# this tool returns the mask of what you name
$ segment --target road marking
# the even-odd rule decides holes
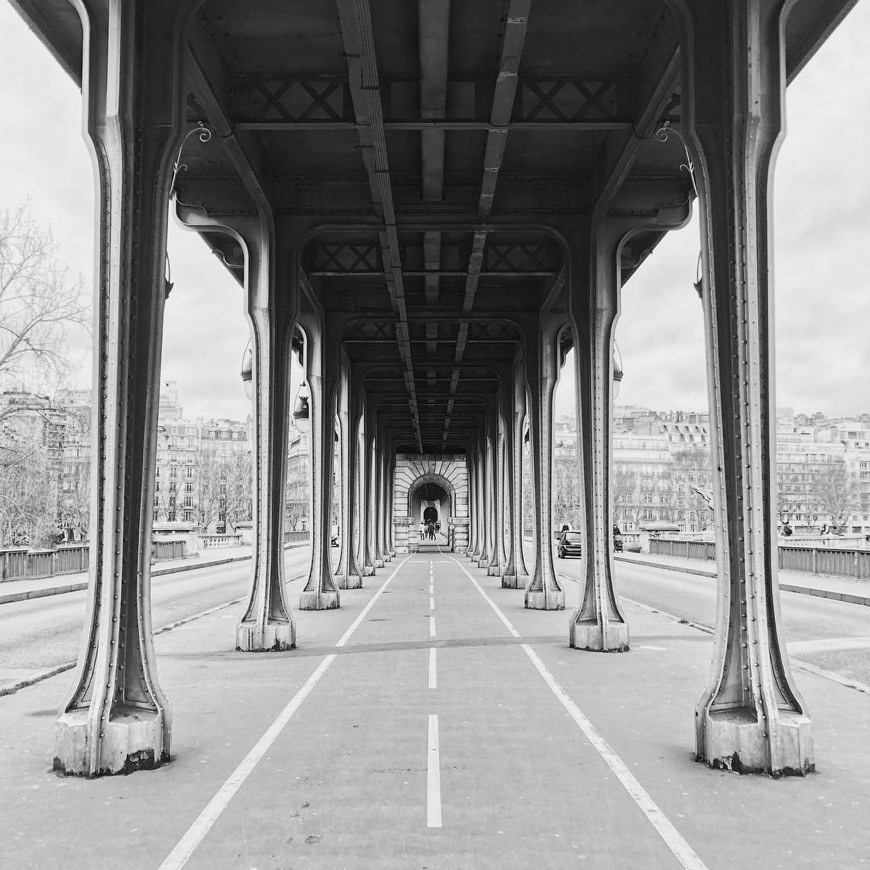
[[[326,656],[261,737],[203,810],[161,865],[158,870],[181,870],[253,770],[273,744],[302,703],[338,656],[334,653]],[[343,647],[383,592],[407,560],[407,556],[395,569],[375,593],[348,629],[334,646],[337,648]]]
[[[649,645],[640,645],[637,649],[643,649],[653,651],[667,651],[667,648],[659,646]]]
[[[427,785],[427,828],[442,828],[439,745],[438,715],[430,714],[428,718],[428,746]]]
[[[819,667],[789,655],[789,660],[791,665],[820,677],[865,694],[870,694],[870,686],[859,681]],[[620,595],[621,599],[633,605],[689,626],[707,634],[715,634],[714,630],[711,626],[683,619],[677,615],[664,610],[659,607],[654,607],[624,596]],[[786,646],[791,649],[791,643]]]
[[[429,651],[428,686],[429,689],[436,689],[437,687],[436,652],[436,647],[431,647]]]
[[[803,641],[793,641],[786,644],[789,653],[803,654],[807,653],[870,648],[870,637],[844,637],[840,638],[827,638]]]
[[[430,618],[430,637],[436,637],[436,631],[435,618],[433,614]]]
[[[521,647],[562,705],[600,756],[612,771],[685,870],[707,870],[706,866],[661,810],[623,762],[556,680],[532,648],[524,642]],[[513,637],[520,638],[520,634],[475,579],[458,560],[453,559],[470,580]]]
[[[0,686],[0,697],[13,694],[24,688],[27,688],[66,671],[70,670],[76,666],[77,660],[72,660],[34,673],[20,680]],[[249,593],[245,595],[195,613],[157,629],[153,630],[152,636],[168,632],[226,608],[248,600],[250,596]],[[303,579],[308,575],[299,575],[286,580],[285,585]],[[238,616],[225,616],[224,618],[238,618]]]
[[[435,608],[435,604],[434,597],[430,595],[430,610],[434,611]]]

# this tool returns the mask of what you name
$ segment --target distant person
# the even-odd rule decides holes
[[[820,532],[821,535],[824,535],[828,533],[828,528],[827,524],[823,524],[821,527]]]
[[[793,534],[793,530],[791,526],[787,523],[785,523],[782,529],[783,536],[788,537]]]

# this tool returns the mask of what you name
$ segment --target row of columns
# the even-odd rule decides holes
[[[86,40],[83,80],[85,127],[97,172],[99,213],[94,356],[95,379],[92,570],[85,630],[76,670],[57,722],[55,766],[60,771],[91,776],[157,766],[170,756],[171,710],[157,680],[150,625],[150,541],[165,281],[166,224],[174,159],[184,133],[186,33],[197,2],[182,0],[117,3],[77,0]],[[716,640],[710,676],[696,711],[696,754],[712,766],[802,774],[814,768],[810,720],[790,674],[779,623],[772,484],[773,354],[769,256],[771,167],[782,129],[784,0],[672,0],[681,25],[681,126],[696,166],[703,232],[703,302],[708,352],[717,542],[721,556]],[[638,226],[619,223],[605,200],[588,225],[563,226],[570,262],[567,316],[546,315],[524,320],[525,348],[521,369],[503,377],[502,395],[487,402],[483,431],[468,447],[472,511],[470,557],[517,586],[525,580],[517,505],[522,379],[527,392],[535,497],[535,568],[525,587],[528,607],[564,608],[564,595],[553,570],[551,541],[552,401],[559,364],[559,337],[567,322],[576,352],[585,519],[583,594],[569,631],[573,647],[598,650],[626,649],[629,635],[613,589],[609,489],[612,333],[618,312],[619,248]],[[288,406],[286,367],[297,322],[306,336],[306,367],[311,396],[314,503],[311,569],[299,605],[327,609],[341,603],[329,550],[335,419],[344,426],[337,396],[346,402],[348,507],[341,566],[344,588],[351,588],[392,558],[388,442],[353,370],[342,385],[340,344],[315,304],[304,312],[293,242],[265,195],[255,197],[257,216],[223,223],[245,245],[249,315],[254,348],[255,534],[252,593],[236,635],[240,649],[283,649],[295,644],[295,628],[284,598],[282,527]],[[686,218],[659,212],[661,230]],[[506,467],[510,466],[514,497],[504,499]]]

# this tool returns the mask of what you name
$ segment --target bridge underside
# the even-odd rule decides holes
[[[585,527],[582,595],[568,625],[571,646],[592,651],[627,651],[629,626],[613,591],[609,479],[614,330],[621,288],[668,230],[683,226],[697,197],[702,221],[702,295],[708,351],[720,573],[720,635],[708,684],[696,710],[697,755],[712,765],[799,775],[814,768],[810,721],[789,673],[779,630],[771,484],[773,360],[769,338],[769,180],[780,131],[784,88],[854,3],[771,0],[599,0],[570,6],[556,0],[452,4],[447,0],[287,0],[78,1],[74,9],[64,0],[13,0],[84,89],[87,134],[95,152],[100,209],[96,314],[96,536],[88,641],[58,724],[57,769],[90,775],[158,764],[169,758],[170,714],[154,671],[148,610],[148,569],[161,332],[165,298],[165,227],[170,203],[181,221],[200,234],[245,288],[251,329],[255,471],[255,554],[251,599],[235,636],[239,650],[279,650],[296,645],[296,624],[285,600],[281,547],[291,352],[302,358],[312,447],[313,532],[311,571],[299,601],[302,609],[338,608],[341,594],[383,567],[395,554],[395,475],[398,455],[464,457],[467,480],[467,554],[506,586],[524,587],[528,609],[563,609],[566,597],[553,569],[551,489],[553,391],[566,351],[575,349]],[[533,461],[535,568],[527,573],[520,546],[521,449],[527,429]],[[334,465],[343,483],[341,560],[331,566],[331,493]]]

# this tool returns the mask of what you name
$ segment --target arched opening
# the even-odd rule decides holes
[[[426,542],[434,542],[442,545],[449,544],[451,539],[451,522],[454,511],[455,495],[453,487],[447,479],[437,474],[426,474],[415,480],[409,488],[408,497],[408,515],[410,519],[409,537],[410,541]]]
[[[437,522],[439,517],[437,508],[433,505],[429,505],[424,508],[423,514],[423,518],[424,522]]]

